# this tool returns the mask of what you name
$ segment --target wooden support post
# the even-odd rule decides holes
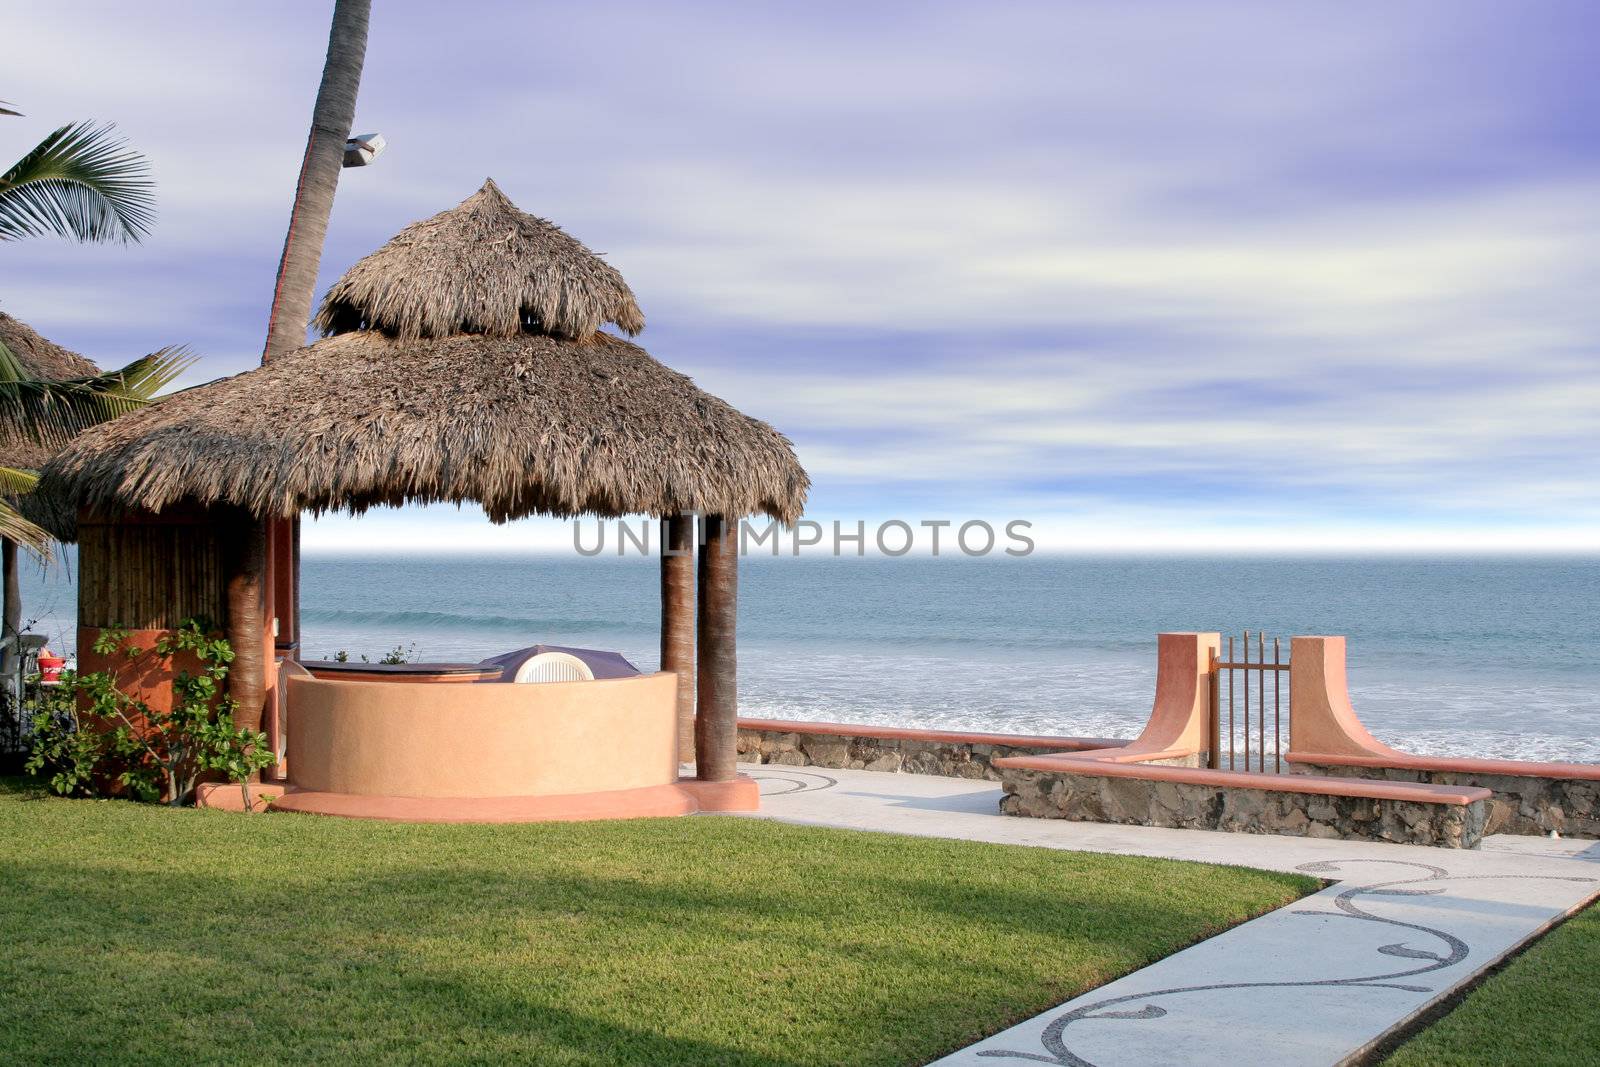
[[[271,578],[271,617],[277,620],[276,644],[279,654],[298,661],[300,653],[294,648],[297,610],[296,586],[297,582],[294,539],[298,520],[275,517],[267,522],[268,535],[269,571]]]
[[[738,522],[709,514],[704,521],[705,534],[698,569],[697,713],[695,727],[696,776],[703,781],[732,781],[736,776],[737,720],[736,640]]]
[[[660,524],[661,546],[660,588],[661,602],[660,646],[660,669],[677,673],[677,747],[680,763],[689,760],[695,752],[695,680],[696,664],[695,641],[696,617],[695,598],[695,518],[691,514],[662,518]]]
[[[290,606],[291,622],[287,638],[294,643],[295,649],[294,659],[298,662],[303,657],[303,651],[300,647],[301,637],[301,609],[300,605],[301,583],[301,517],[297,514],[292,521],[289,554],[291,580],[290,581]]]
[[[240,511],[234,522],[229,524],[229,535],[225,544],[225,592],[227,612],[225,632],[234,652],[234,659],[227,679],[228,689],[236,704],[234,713],[236,725],[260,730],[266,691],[269,637],[266,619],[268,604],[267,573],[267,523]]]
[[[268,680],[263,705],[261,728],[266,734],[269,748],[275,755],[283,750],[286,713],[282,690],[276,685],[278,659],[297,662],[303,657],[299,643],[299,548],[300,518],[295,516],[291,518],[273,517],[264,522],[267,547],[266,568],[268,594],[264,615],[268,627],[273,628],[267,635],[271,658],[267,660]],[[282,771],[276,764],[263,773],[264,780],[275,779]]]

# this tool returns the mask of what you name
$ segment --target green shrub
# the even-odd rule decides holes
[[[152,651],[126,645],[126,631],[104,629],[93,646],[100,655],[120,654],[130,662],[152,654],[170,663],[175,656],[188,652],[200,663],[198,672],[178,671],[172,683],[172,711],[162,712],[120,690],[113,672],[63,673],[61,685],[42,703],[34,718],[34,743],[26,769],[34,773],[49,772],[49,788],[62,795],[98,795],[105,783],[113,780],[132,798],[152,803],[165,796],[172,806],[186,802],[203,773],[221,773],[241,787],[247,812],[253,808],[247,785],[252,774],[274,762],[263,732],[237,726],[233,720],[234,702],[223,686],[235,654],[226,639],[214,635],[202,620],[190,619],[159,639]]]

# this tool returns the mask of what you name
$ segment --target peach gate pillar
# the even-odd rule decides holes
[[[1346,671],[1346,638],[1342,636],[1296,636],[1291,639],[1290,682],[1290,762],[1316,763],[1318,755],[1393,757],[1401,755],[1372,736],[1360,721],[1350,701]]]

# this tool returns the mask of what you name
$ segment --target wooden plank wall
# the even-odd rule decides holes
[[[206,618],[219,627],[225,620],[224,540],[231,525],[215,512],[196,510],[173,514],[120,516],[113,521],[84,515],[79,522],[78,623],[80,627],[144,629],[172,629],[190,617]]]

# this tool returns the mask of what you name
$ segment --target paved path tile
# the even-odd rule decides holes
[[[1325,1065],[1344,1063],[1600,891],[1600,844],[1586,841],[1494,836],[1477,851],[1015,818],[998,815],[999,789],[991,782],[815,768],[743,767],[762,784],[764,817],[792,822],[1046,847],[1202,861],[1308,873],[1335,882],[1319,893],[1221,934],[938,1061],[942,1065],[1058,1064],[1075,1066],[1120,1064]]]

